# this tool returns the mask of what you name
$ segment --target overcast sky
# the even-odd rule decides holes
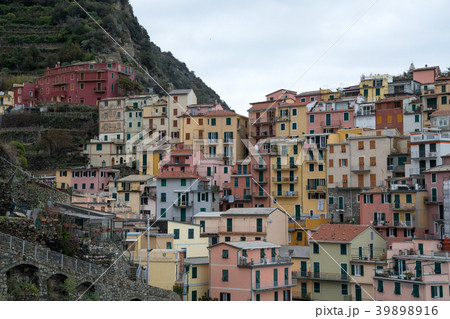
[[[306,1],[292,0],[239,0],[216,1],[196,0],[130,0],[138,20],[147,30],[152,41],[164,51],[170,51],[177,58],[182,61],[211,87],[238,113],[246,115],[250,102],[264,101],[266,94],[282,88],[299,92],[324,88],[334,89],[359,83],[361,74],[386,74],[397,75],[408,69],[412,61],[416,67],[439,65],[445,71],[450,64],[449,58],[450,2],[443,0],[379,0],[375,1],[325,0]]]

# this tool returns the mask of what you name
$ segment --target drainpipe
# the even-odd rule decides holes
[[[251,293],[250,297],[250,301],[253,301],[253,267],[251,267],[251,284],[250,295]]]

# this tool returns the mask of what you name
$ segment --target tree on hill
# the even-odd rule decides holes
[[[140,84],[136,81],[134,81],[127,77],[122,77],[117,80],[117,86],[118,86],[127,94],[130,92],[135,92],[139,91],[140,87]]]

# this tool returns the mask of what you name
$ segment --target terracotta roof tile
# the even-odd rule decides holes
[[[436,110],[438,111],[434,111],[431,115],[439,115],[450,114],[450,110]]]
[[[228,110],[212,110],[204,114],[206,116],[231,116],[240,115],[236,113]]]
[[[328,241],[347,242],[351,241],[365,230],[371,226],[365,225],[358,225],[336,224],[323,224],[318,227],[316,232],[312,236],[313,240],[320,241]]]
[[[396,101],[401,101],[408,98],[413,97],[415,96],[413,95],[404,95],[402,96],[398,96],[392,97],[381,99],[375,103],[382,103]]]

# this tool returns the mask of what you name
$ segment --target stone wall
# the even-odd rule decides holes
[[[351,223],[354,221],[355,225],[360,223],[360,203],[358,202],[356,196],[362,191],[359,189],[346,189],[328,188],[328,201],[330,197],[334,197],[334,204],[329,206],[329,212],[331,218],[331,222],[337,223],[341,222],[340,219],[340,215],[343,215],[343,223]],[[338,206],[339,202],[338,197],[342,196],[344,201],[343,210],[340,210]]]

